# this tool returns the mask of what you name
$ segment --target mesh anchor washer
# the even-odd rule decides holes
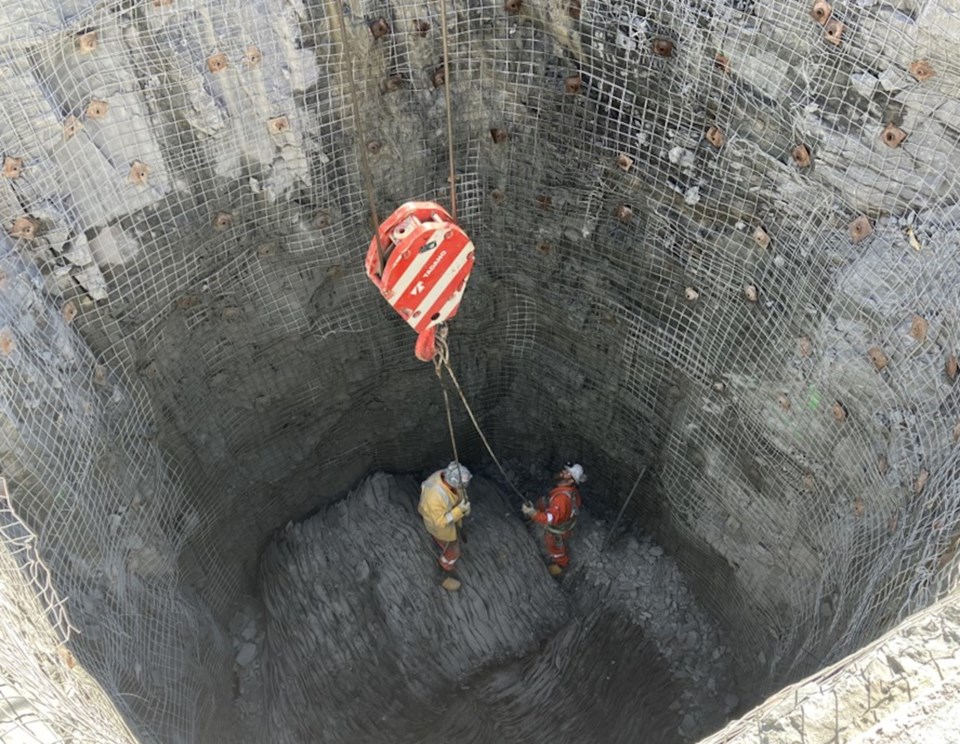
[[[390,305],[418,335],[414,353],[422,361],[431,361],[435,354],[436,328],[456,315],[475,260],[475,250],[472,241],[439,204],[432,202],[408,202],[400,207],[381,224],[369,247],[365,264],[367,275]]]

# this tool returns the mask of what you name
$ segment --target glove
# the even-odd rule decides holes
[[[521,510],[524,516],[529,519],[536,513],[536,510],[530,502],[526,502],[522,505]]]
[[[471,510],[470,502],[465,501],[458,505],[452,510],[454,515],[454,521],[460,521],[464,517],[469,515]]]

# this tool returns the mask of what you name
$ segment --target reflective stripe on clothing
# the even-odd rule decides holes
[[[440,547],[442,552],[438,558],[439,565],[445,571],[449,572],[454,570],[455,565],[461,554],[459,539],[447,542],[434,538],[434,542]]]
[[[547,532],[545,535],[545,541],[547,552],[553,563],[564,568],[569,565],[569,552],[564,538]]]

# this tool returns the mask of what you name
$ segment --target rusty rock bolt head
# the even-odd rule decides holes
[[[856,517],[863,517],[865,510],[864,500],[860,497],[855,497],[853,504],[853,512]]]
[[[210,72],[216,74],[226,69],[228,65],[228,60],[226,54],[222,53],[216,53],[207,58],[207,67]]]
[[[505,199],[505,195],[504,192],[498,189],[494,189],[490,195],[493,202],[498,205],[503,203]]]
[[[538,243],[536,247],[539,252],[544,255],[548,255],[552,250],[552,246],[546,242],[542,241]]]
[[[956,354],[950,353],[945,360],[945,373],[947,377],[951,382],[957,379],[958,371],[958,358]]]
[[[88,54],[94,51],[98,44],[98,36],[96,31],[90,31],[78,35],[75,39],[76,50],[82,54]]]
[[[87,117],[93,119],[101,119],[106,116],[109,108],[109,105],[107,101],[99,100],[92,100],[88,105],[86,111]]]
[[[177,308],[186,310],[199,304],[199,298],[193,295],[184,295],[177,299],[176,304]]]
[[[377,140],[373,140],[367,143],[367,148],[370,153],[375,154],[379,153],[382,148],[382,143]]]
[[[725,73],[730,73],[730,61],[728,57],[721,53],[717,53],[714,62],[714,67]]]
[[[716,380],[712,385],[713,390],[716,392],[721,393],[725,391],[726,386],[724,382],[720,380]]]
[[[565,93],[569,95],[577,95],[580,91],[583,84],[579,75],[574,75],[566,78],[564,82]]]
[[[134,161],[131,166],[128,178],[134,185],[142,185],[147,183],[150,169],[148,165],[139,161]]]
[[[618,220],[625,223],[631,222],[632,216],[632,209],[629,205],[621,204],[615,210],[615,214]]]
[[[490,132],[492,139],[495,144],[502,144],[508,140],[508,134],[506,130],[497,128],[491,128]]]
[[[10,229],[10,235],[15,238],[29,240],[31,240],[38,235],[40,225],[39,220],[28,216],[22,216],[14,220]]]
[[[885,455],[882,454],[878,455],[876,465],[878,474],[882,476],[887,474],[889,467],[888,461]]]
[[[706,138],[714,147],[719,148],[724,144],[725,136],[722,130],[715,126],[711,126],[706,133]]]
[[[761,249],[765,249],[770,245],[770,237],[762,227],[759,226],[754,230],[753,237],[756,243]]]
[[[654,54],[661,57],[668,57],[672,56],[674,46],[673,42],[667,39],[655,39],[653,42],[652,49]]]
[[[809,337],[803,336],[798,341],[798,350],[801,357],[806,358],[810,356],[812,352],[812,343]]]
[[[757,302],[758,298],[758,288],[754,285],[750,284],[744,286],[743,289],[744,295],[748,301],[753,303]]]
[[[426,36],[430,29],[431,25],[428,21],[424,20],[415,20],[413,23],[415,33],[422,38]]]
[[[825,27],[824,34],[827,41],[832,44],[838,46],[841,44],[841,40],[844,29],[845,28],[843,23],[834,18],[832,18],[826,22]]]
[[[883,350],[875,346],[868,349],[868,356],[878,371],[882,370],[888,365],[888,359]]]
[[[69,324],[77,317],[78,310],[73,301],[68,301],[61,307],[61,314],[65,322]]]
[[[856,218],[849,226],[849,232],[853,243],[858,243],[867,237],[872,233],[872,226],[869,220],[866,216],[862,215]]]
[[[504,0],[504,7],[505,11],[509,14],[516,14],[520,12],[522,5],[522,0]]]
[[[910,64],[908,69],[911,75],[915,77],[918,81],[923,82],[930,79],[936,74],[934,69],[930,63],[925,60],[916,60]]]
[[[798,167],[803,168],[809,167],[811,164],[811,155],[808,147],[805,144],[801,143],[793,147],[791,151],[791,156],[794,162]]]
[[[953,429],[952,434],[952,441],[955,443],[960,442],[960,423],[957,423]]]
[[[263,243],[265,244],[260,244],[257,248],[258,255],[263,256],[272,256],[276,254],[276,245],[272,243]]]
[[[267,123],[268,129],[271,134],[281,134],[290,129],[290,124],[288,119],[285,115],[268,119]]]
[[[403,88],[405,82],[403,76],[399,74],[393,74],[388,77],[384,86],[388,92],[393,92]]]
[[[922,468],[919,472],[916,480],[914,484],[914,492],[918,495],[921,493],[927,482],[929,477],[929,471],[924,468]]]
[[[816,483],[815,476],[811,473],[807,472],[802,476],[801,481],[802,485],[804,489],[810,491],[814,490]]]
[[[106,386],[108,379],[108,372],[106,366],[97,364],[99,365],[95,365],[93,379],[94,383],[100,386]]]
[[[369,24],[370,31],[374,39],[379,39],[389,34],[391,30],[390,26],[386,20],[382,17]]]
[[[897,148],[906,139],[907,133],[892,123],[888,123],[881,133],[881,139],[885,145],[891,148]]]
[[[20,177],[23,169],[23,163],[22,158],[12,157],[9,156],[4,158],[2,173],[3,177],[10,179],[16,179]]]
[[[313,222],[314,227],[318,229],[323,229],[329,227],[331,223],[330,214],[324,211],[320,211],[315,216]]]
[[[244,61],[248,67],[253,68],[259,66],[262,61],[262,52],[257,46],[249,46],[244,53]]]
[[[632,158],[622,153],[616,158],[617,165],[622,171],[627,172],[630,170],[634,162]]]
[[[548,195],[544,194],[540,194],[537,198],[537,202],[539,207],[545,211],[551,210],[552,206],[552,198]]]
[[[817,0],[813,5],[811,9],[811,15],[813,19],[821,25],[825,25],[830,18],[832,12],[832,8],[830,4],[824,0]]]
[[[910,334],[918,344],[922,344],[926,339],[929,325],[925,318],[918,315],[914,315],[911,322]]]
[[[12,330],[9,327],[5,326],[0,330],[0,352],[5,356],[9,356],[15,349],[16,344]]]
[[[216,214],[213,219],[213,228],[217,231],[224,231],[230,228],[233,224],[233,216],[230,212],[221,211]]]
[[[844,404],[839,401],[835,401],[832,407],[832,414],[836,421],[843,422],[847,418],[848,412]]]
[[[690,302],[694,302],[698,300],[699,296],[699,292],[695,288],[691,287],[686,287],[684,291],[684,295],[686,300]]]
[[[777,399],[778,405],[784,410],[790,410],[791,404],[789,397],[786,393],[781,393]]]
[[[68,116],[63,124],[64,140],[67,141],[77,134],[82,128],[82,124],[79,119],[73,116]]]
[[[446,81],[446,75],[445,66],[441,65],[431,76],[431,80],[433,87],[438,88],[444,85]]]
[[[579,19],[581,15],[581,0],[570,0],[568,7],[568,13],[571,18],[575,20]]]

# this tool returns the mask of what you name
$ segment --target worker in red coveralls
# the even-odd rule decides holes
[[[523,504],[522,513],[533,522],[545,526],[545,542],[550,561],[549,572],[554,576],[560,576],[569,563],[568,540],[581,505],[581,497],[577,486],[587,480],[581,464],[567,464],[557,477],[557,484],[546,497],[538,500],[536,508],[528,502]]]

